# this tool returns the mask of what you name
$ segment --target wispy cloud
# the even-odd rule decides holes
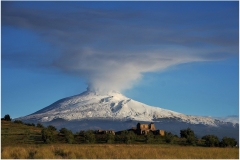
[[[55,10],[47,10],[21,7],[14,3],[8,6],[8,2],[2,2],[2,25],[20,28],[33,31],[39,35],[43,41],[50,43],[60,51],[58,56],[53,58],[49,66],[56,67],[67,73],[75,74],[86,78],[93,89],[107,89],[122,90],[131,87],[133,83],[141,77],[143,72],[154,72],[166,69],[170,66],[178,64],[197,61],[216,60],[224,58],[238,53],[238,16],[232,15],[233,13],[223,9],[217,13],[208,11],[203,13],[196,13],[192,10],[185,13],[169,12],[165,9],[158,11],[135,9],[114,10],[101,8],[95,9],[91,8],[79,7],[72,10],[65,10],[61,11]],[[3,59],[14,59],[14,56],[7,56],[8,53],[3,53]],[[34,55],[30,54],[26,58],[18,63],[21,63]],[[155,4],[160,5],[160,3]]]
[[[235,115],[229,115],[231,116],[221,117],[212,117],[214,118],[222,121],[235,123],[239,123],[239,116]]]

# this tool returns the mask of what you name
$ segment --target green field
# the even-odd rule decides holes
[[[23,124],[19,124],[7,121],[1,121],[1,145],[2,147],[10,145],[23,144],[29,144],[42,143],[41,136],[41,128],[33,127],[35,126],[28,126]]]
[[[41,138],[41,129],[33,126],[29,126],[22,124],[17,124],[12,122],[2,121],[1,124],[2,124],[1,128],[2,132],[1,139],[1,158],[8,158],[12,159],[16,158],[27,159],[25,158],[35,159],[33,158],[42,159],[52,158],[57,159],[66,158],[70,159],[74,158],[81,159],[81,158],[88,159],[102,159],[100,158],[109,159],[143,159],[141,158],[148,159],[181,159],[179,158],[186,159],[239,159],[239,149],[237,148],[204,147],[194,146],[185,146],[169,144],[101,144],[66,144],[62,138],[57,136],[57,140],[53,143],[49,144],[44,144]]]

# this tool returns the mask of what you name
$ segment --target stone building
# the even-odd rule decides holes
[[[165,135],[165,131],[163,130],[158,130],[154,131],[155,136],[156,135],[159,135],[164,136]]]
[[[133,128],[134,131],[135,129],[135,133],[142,135],[146,135],[150,132],[151,132],[156,135],[159,135],[164,136],[164,130],[156,130],[154,123],[146,124],[142,124],[138,123],[136,128]]]

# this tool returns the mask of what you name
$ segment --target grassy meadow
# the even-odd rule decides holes
[[[45,144],[41,145],[24,145],[8,146],[2,147],[1,154],[2,154],[2,158],[6,159],[10,158],[12,159],[16,158],[21,159],[31,158],[42,159],[60,159],[64,158],[69,159],[114,159],[176,159],[232,159],[238,159],[239,155],[239,151],[238,148],[222,148],[214,147],[210,148],[206,147],[181,146],[167,145],[152,145],[148,144],[140,145],[129,144],[131,145],[123,144]]]
[[[1,121],[1,158],[6,159],[51,159],[196,159],[239,159],[239,148],[229,148],[211,147],[189,146],[178,145],[168,144],[86,144],[82,143],[78,144],[67,144],[61,138],[57,137],[58,138],[56,142],[49,144],[44,144],[41,138],[41,128],[20,124],[12,123],[14,122]]]
[[[19,124],[7,121],[3,121],[2,119],[1,124],[1,145],[2,147],[10,145],[23,144],[29,144],[42,143],[41,136],[41,128],[39,128],[32,126],[28,126],[23,124]]]

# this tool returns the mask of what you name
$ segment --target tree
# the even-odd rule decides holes
[[[67,143],[72,144],[74,141],[74,136],[72,132],[70,131],[71,132],[67,132],[65,135],[65,136]]]
[[[219,146],[219,140],[217,136],[213,135],[206,135],[201,138],[204,140],[205,140],[205,145],[209,147]]]
[[[174,135],[170,132],[165,132],[165,135],[164,135],[166,143],[172,143],[173,141]]]
[[[47,128],[50,130],[55,131],[57,130],[56,127],[55,127],[51,125],[50,124]]]
[[[136,136],[134,132],[132,131],[128,131],[126,130],[121,132],[121,136],[125,138],[123,138],[124,143],[128,144],[134,142],[136,138]]]
[[[41,132],[42,136],[42,140],[45,142],[43,143],[50,143],[54,141],[54,135],[53,130],[52,130],[48,128],[44,128],[44,130],[43,128]]]
[[[154,136],[152,132],[150,132],[145,136],[146,140],[145,138],[146,143],[152,143],[154,140]]]
[[[65,128],[61,128],[59,131],[60,133],[64,134],[69,131]]]
[[[96,139],[95,136],[95,135],[92,130],[87,130],[89,131],[84,132],[84,141],[87,143],[94,143]]]
[[[194,145],[196,144],[196,138],[194,132],[194,131],[189,128],[188,128],[184,130],[180,130],[180,134],[181,138],[186,138],[187,140],[185,141],[189,144]]]
[[[21,124],[22,124],[24,123],[20,120],[15,120],[14,123]]]
[[[4,120],[9,121],[11,121],[10,115],[8,114],[4,116]]]
[[[237,145],[237,141],[233,138],[225,137],[223,137],[221,142],[221,146],[224,147],[233,147]]]
[[[40,128],[44,128],[44,127],[41,123],[37,123],[36,127]]]
[[[107,133],[106,136],[106,142],[109,143],[114,143],[115,135],[111,133]]]
[[[84,136],[85,132],[84,130],[81,130],[79,133],[80,136]]]
[[[72,132],[72,131],[65,128],[61,128],[63,129],[60,129],[60,133],[64,134],[64,135],[66,142],[71,144],[71,142],[72,144],[74,140],[74,136]]]
[[[196,142],[197,138],[193,136],[188,136],[186,141],[188,145],[189,144],[192,145],[196,145]]]
[[[184,130],[180,130],[180,134],[181,138],[188,138],[189,136],[193,136],[194,138],[194,131],[189,128],[188,128]]]

